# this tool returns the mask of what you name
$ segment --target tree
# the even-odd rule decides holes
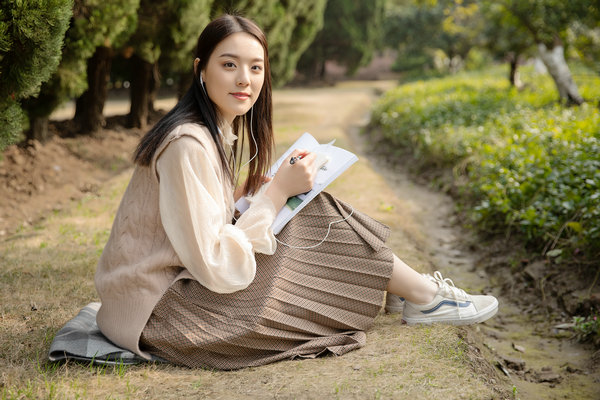
[[[116,18],[130,13],[131,9],[119,9],[127,6],[131,7],[131,3],[114,0],[75,0],[73,7],[73,13],[69,28],[67,31],[61,61],[58,68],[50,80],[43,85],[37,98],[27,100],[24,104],[27,110],[31,126],[27,134],[27,138],[45,141],[48,137],[47,127],[49,114],[67,100],[75,98],[84,92],[87,88],[87,61],[94,53],[97,47],[106,43],[107,39],[113,38],[127,28],[128,17]],[[109,33],[112,29],[116,34]],[[111,15],[115,19],[110,19]]]
[[[211,5],[213,0],[165,0],[159,1],[141,0],[138,16],[138,27],[128,42],[134,51],[131,61],[132,70],[130,95],[131,101],[131,108],[128,117],[128,123],[130,127],[146,128],[149,106],[152,102],[152,93],[158,89],[159,81],[158,61],[161,56],[165,59],[171,70],[177,71],[184,70],[189,71],[193,61],[193,50],[199,34],[210,18]]]
[[[397,0],[388,2],[387,6],[384,26],[387,46],[398,49],[397,69],[403,70],[432,67],[447,69],[451,72],[455,72],[461,68],[471,49],[481,44],[480,39],[484,24],[480,15],[479,2],[472,0]],[[441,52],[444,56],[435,58],[431,55]]]
[[[398,51],[398,55],[394,69],[400,71],[406,71],[414,69],[429,69],[434,67],[430,51],[437,46],[434,39],[440,30],[443,17],[442,10],[430,6],[420,5],[413,1],[389,1],[386,5],[384,24],[384,45]]]
[[[534,41],[529,33],[516,19],[512,14],[507,12],[503,6],[494,1],[484,1],[482,5],[482,12],[486,24],[483,30],[484,40],[484,45],[495,57],[505,59],[510,64],[509,77],[510,84],[518,88],[522,85],[519,78],[518,67],[522,57],[526,53],[535,45]]]
[[[579,19],[573,21],[568,30],[568,42],[572,44],[579,59],[598,74],[600,74],[600,4],[595,4],[591,3],[587,9],[586,15]]]
[[[59,64],[61,57],[61,49],[72,11],[72,0],[57,0],[3,2],[0,8],[0,126],[0,150],[16,140],[26,126],[26,117],[20,105],[22,99],[37,95],[42,83],[48,80]]]
[[[93,54],[86,63],[87,88],[76,101],[75,119],[80,133],[93,133],[104,125],[103,110],[107,95],[107,87],[114,51],[123,45],[124,41],[128,39],[137,26],[137,11],[140,0],[103,0],[100,6],[89,7],[92,2],[88,1],[88,14],[87,19],[97,27],[92,33],[96,37],[92,40],[97,46]]]
[[[444,1],[438,0],[438,5],[442,10],[443,18],[441,26],[437,36],[437,44],[440,49],[444,51],[448,58],[448,67],[451,72],[456,72],[462,67],[471,49],[481,44],[480,38],[484,25],[480,14],[479,5],[479,1],[473,0],[446,0]]]
[[[376,0],[369,2],[346,0],[328,0],[324,16],[324,26],[306,52],[302,55],[298,66],[299,70],[309,77],[324,78],[326,61],[333,60],[346,67],[349,75],[353,74],[359,67],[367,64],[372,58],[374,51],[381,47],[382,35],[382,24],[384,12],[384,0]]]
[[[570,104],[580,104],[584,101],[579,92],[565,58],[565,41],[568,28],[573,21],[585,17],[595,5],[594,0],[580,0],[569,2],[558,0],[541,0],[531,1],[509,0],[501,0],[497,2],[502,5],[506,11],[513,15],[516,21],[529,32],[537,46],[540,57],[554,81],[559,93],[560,99]]]

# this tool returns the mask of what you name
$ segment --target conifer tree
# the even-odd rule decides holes
[[[137,29],[130,39],[129,44],[135,50],[131,60],[131,108],[128,117],[128,126],[144,128],[147,123],[149,106],[152,102],[152,93],[156,91],[159,85],[158,61],[161,56],[172,73],[182,70],[189,71],[193,62],[193,50],[198,36],[202,29],[209,21],[211,7],[213,0],[141,0],[138,16],[138,25]]]
[[[323,17],[327,0],[282,1],[276,0],[231,0],[215,2],[212,15],[219,15],[226,12],[236,12],[255,21],[266,34],[269,45],[269,57],[274,85],[280,86],[290,80],[293,76],[300,56],[305,52],[323,26]]]
[[[16,141],[26,125],[26,117],[20,105],[22,99],[37,95],[41,84],[48,79],[56,69],[61,59],[61,49],[72,11],[72,0],[24,0],[3,2],[0,9],[0,150],[7,145]]]
[[[76,101],[75,119],[80,133],[92,133],[98,130],[104,123],[103,110],[107,95],[108,84],[112,60],[115,50],[121,47],[134,31],[137,25],[137,11],[140,0],[103,0],[101,6],[97,5],[90,11],[89,20],[93,20],[97,28],[93,33],[95,37],[94,42],[97,46],[92,56],[86,62],[87,74],[87,88]]]
[[[73,14],[66,35],[61,61],[58,68],[50,80],[43,84],[38,98],[28,100],[23,104],[28,113],[30,124],[30,129],[27,133],[27,138],[45,141],[48,137],[47,127],[49,114],[68,99],[76,98],[87,89],[87,61],[94,53],[97,47],[126,30],[131,20],[129,16],[135,9],[135,3],[114,0],[75,0],[73,7]]]

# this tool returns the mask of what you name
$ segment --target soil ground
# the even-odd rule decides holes
[[[168,366],[146,365],[124,368],[101,368],[75,364],[51,364],[45,361],[49,345],[56,331],[86,303],[98,300],[92,283],[95,265],[107,238],[114,214],[131,174],[130,156],[142,132],[120,128],[120,117],[110,117],[106,128],[94,137],[59,137],[68,130],[68,123],[54,123],[57,136],[47,144],[8,148],[0,164],[0,295],[0,388],[4,398],[223,398],[356,398],[477,399],[500,398],[597,398],[600,379],[594,365],[592,349],[557,336],[550,327],[525,314],[498,292],[498,277],[487,275],[480,256],[464,245],[474,241],[471,233],[462,231],[456,222],[452,200],[411,179],[402,162],[388,163],[371,145],[369,137],[358,133],[368,120],[368,112],[377,94],[395,84],[389,81],[349,82],[323,89],[287,89],[274,91],[276,137],[280,154],[304,131],[310,131],[321,143],[336,139],[336,144],[359,153],[361,160],[331,185],[328,191],[393,228],[388,244],[401,258],[421,272],[440,270],[463,288],[476,292],[496,292],[502,301],[499,315],[485,324],[469,328],[401,326],[399,315],[378,315],[365,347],[342,357],[284,362],[232,372],[193,370]],[[123,114],[126,102],[116,98],[107,105],[107,114]],[[170,108],[174,99],[164,99],[157,107]],[[64,109],[54,117],[67,119],[72,111]]]

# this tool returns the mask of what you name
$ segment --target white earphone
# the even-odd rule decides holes
[[[202,74],[200,71],[200,79],[199,77],[200,81],[200,84],[203,91],[205,92],[206,96],[208,96],[206,89],[204,85],[203,78],[202,79]]]
[[[255,146],[255,153],[245,164],[240,167],[235,176],[235,180],[234,181],[236,185],[237,183],[241,170],[250,163],[253,159],[257,157],[258,153],[258,146],[256,140],[254,136],[252,127],[253,119],[253,105],[251,108],[250,124],[250,128],[251,136]],[[235,154],[233,154],[234,158],[234,166],[235,164]]]

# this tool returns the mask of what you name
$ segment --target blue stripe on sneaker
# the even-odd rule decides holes
[[[433,312],[437,310],[441,307],[445,305],[453,306],[455,307],[457,306],[463,308],[467,307],[472,303],[469,301],[461,303],[457,303],[456,301],[447,300],[443,300],[434,307],[428,310],[426,310],[420,311],[424,314],[428,314]]]

